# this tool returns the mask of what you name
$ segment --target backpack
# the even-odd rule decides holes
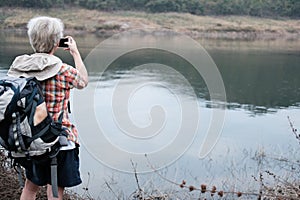
[[[33,77],[27,78],[21,77],[19,78],[6,76],[0,79],[0,145],[8,151],[8,157],[12,159],[14,163],[14,166],[20,166],[27,167],[30,161],[33,167],[35,163],[47,162],[51,162],[51,181],[53,192],[53,196],[57,198],[57,165],[56,156],[61,148],[59,147],[66,145],[66,138],[67,134],[66,130],[61,123],[63,112],[60,116],[59,122],[54,122],[47,110],[42,91],[41,86],[37,79]]]

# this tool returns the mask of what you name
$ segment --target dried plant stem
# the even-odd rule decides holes
[[[222,197],[225,194],[234,194],[238,196],[236,197],[239,197],[243,195],[252,196],[259,196],[260,194],[253,192],[244,192],[228,191],[216,190],[216,186],[212,186],[212,189],[208,189],[205,184],[202,184],[200,188],[190,185],[186,185],[186,181],[182,181],[182,183],[178,183],[167,178],[159,173],[157,169],[152,165],[147,155],[148,154],[145,154],[146,160],[147,158],[147,163],[148,163],[150,168],[161,178],[166,181],[170,183],[178,186],[181,188],[186,188],[190,190],[188,191],[195,191],[193,190],[199,191],[202,193],[208,192],[212,194],[217,194]]]
[[[136,169],[137,167],[137,165],[133,163],[132,159],[131,162],[134,172],[135,178],[138,188],[139,191],[143,191],[142,190],[140,186],[138,178]]]
[[[292,131],[294,134],[300,145],[300,134],[297,133],[297,129],[295,128],[294,127],[293,123],[291,121],[289,116],[286,118],[288,118],[289,124],[292,130]]]
[[[116,193],[114,191],[107,181],[105,181],[105,183],[108,188],[112,193],[115,197],[116,199],[120,200],[120,199]]]

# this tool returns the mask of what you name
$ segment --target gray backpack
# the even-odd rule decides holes
[[[62,113],[59,122],[54,122],[47,110],[40,84],[36,78],[16,78],[7,76],[0,79],[0,143],[8,152],[8,156],[14,161],[14,165],[20,165],[24,167],[32,166],[36,163],[47,162],[51,163],[51,180],[53,188],[53,195],[57,197],[57,174],[56,176],[57,165],[56,156],[62,146],[66,145],[66,129],[61,125]]]

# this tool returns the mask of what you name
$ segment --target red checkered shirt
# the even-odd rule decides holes
[[[58,121],[60,115],[63,111],[62,125],[68,128],[68,139],[78,144],[78,132],[74,124],[72,124],[69,118],[68,111],[68,104],[70,96],[70,90],[78,85],[78,84],[81,79],[80,75],[78,70],[69,65],[63,64],[59,72],[53,77],[41,82],[43,89],[45,100],[48,110],[54,121]]]

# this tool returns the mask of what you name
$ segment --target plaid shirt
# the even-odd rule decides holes
[[[68,114],[68,104],[70,96],[70,90],[75,87],[76,88],[78,84],[81,79],[78,70],[69,65],[63,64],[59,72],[53,77],[41,82],[43,89],[45,100],[48,110],[54,121],[58,121],[60,115],[63,111],[62,125],[68,128],[68,139],[78,144],[78,132],[75,126],[70,121]]]

